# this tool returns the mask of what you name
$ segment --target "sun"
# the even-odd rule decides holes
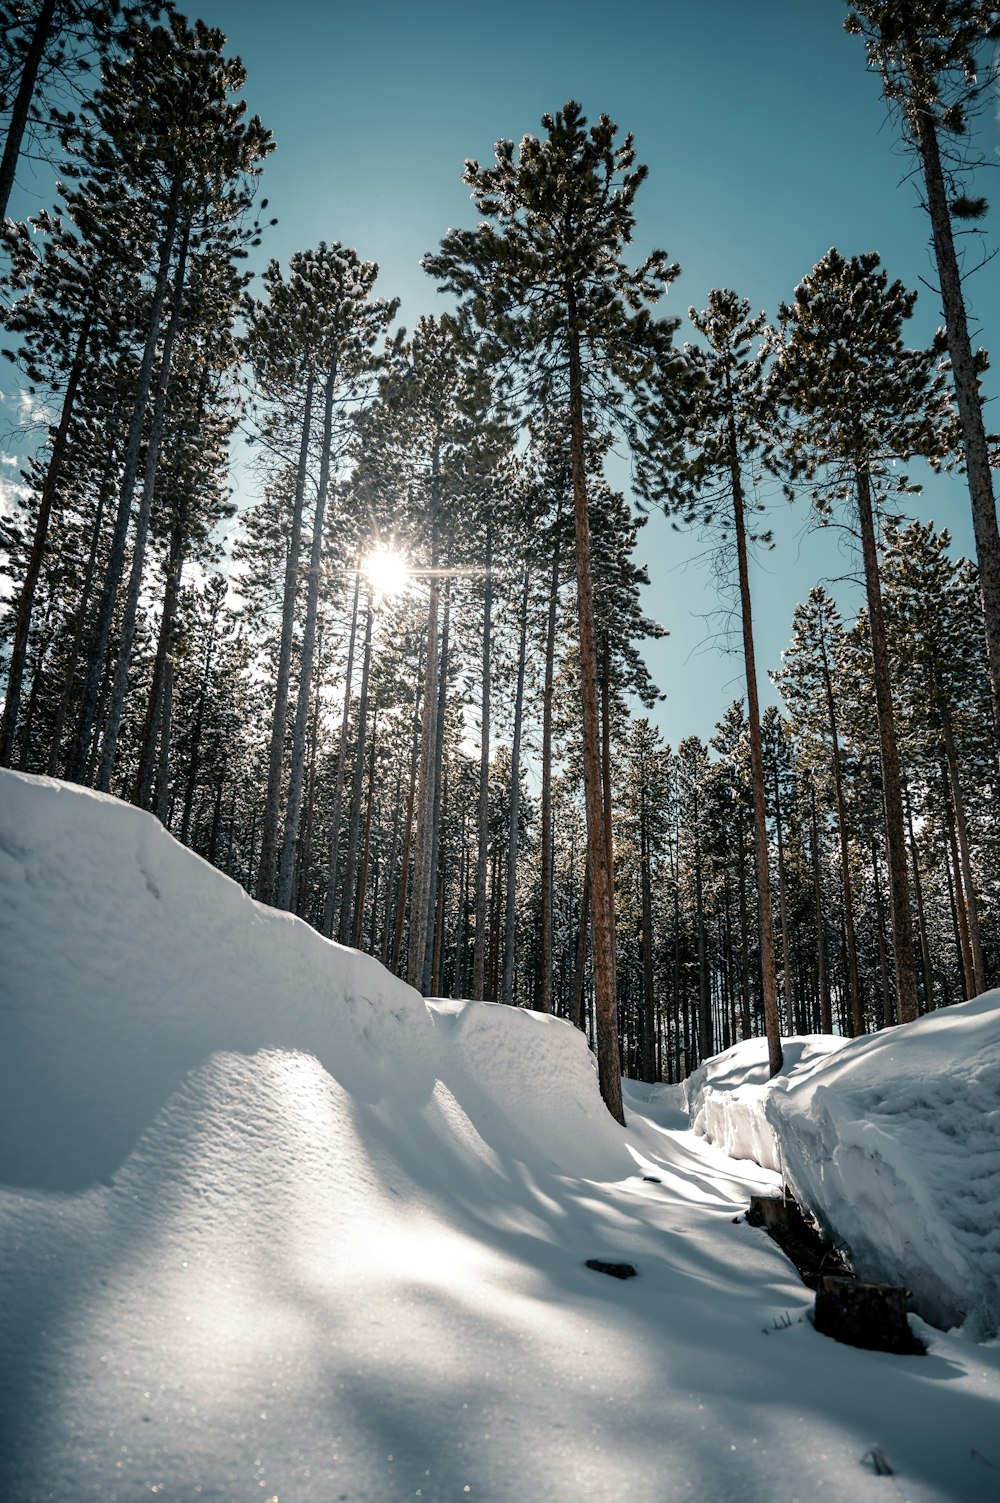
[[[399,595],[407,589],[411,579],[410,571],[404,556],[395,550],[382,546],[370,552],[363,564],[363,570],[376,594],[382,596]]]

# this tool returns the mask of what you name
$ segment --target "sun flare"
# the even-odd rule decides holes
[[[364,572],[376,594],[382,596],[390,596],[402,594],[410,584],[411,574],[406,561],[402,554],[386,547],[381,547],[372,551],[365,560],[363,567]]]

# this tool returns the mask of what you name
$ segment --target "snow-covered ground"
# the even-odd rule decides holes
[[[232,1503],[391,1503],[416,1497],[441,1503],[629,1503],[830,1500],[994,1503],[1000,1494],[1000,1345],[914,1323],[931,1347],[923,1359],[857,1351],[819,1337],[808,1322],[811,1298],[776,1246],[741,1219],[750,1191],[779,1184],[776,1173],[731,1158],[696,1132],[662,1087],[630,1088],[624,1131],[604,1112],[583,1038],[563,1022],[482,1004],[426,1002],[371,960],[324,941],[299,921],[260,906],[127,805],[65,785],[0,772],[0,1497],[7,1503],[112,1503],[150,1497]],[[997,1218],[995,1108],[986,1071],[954,1081],[957,1162],[977,1165],[976,1227],[957,1242],[971,1269]],[[849,1053],[818,1064],[809,1040],[801,1069],[772,1092],[762,1120],[777,1121],[786,1173],[806,1179],[811,1153],[837,1146],[811,1082]],[[989,1003],[943,1016],[924,1051],[930,1073],[955,1025],[954,1055],[985,1046]],[[872,1188],[860,1126],[838,1169],[837,1206]],[[621,1282],[585,1268],[586,1258],[634,1262],[639,1277]],[[927,1168],[926,1198],[940,1202],[944,1159]],[[916,1065],[887,1105],[918,1095]],[[931,1115],[944,1095],[923,1091],[920,1108]],[[869,1092],[882,1065],[868,1043]],[[729,1063],[746,1092],[747,1060]],[[878,1476],[875,1453],[895,1470]]]

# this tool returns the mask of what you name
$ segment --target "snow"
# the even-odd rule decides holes
[[[799,1499],[987,1503],[1000,1491],[1000,1346],[913,1321],[931,1348],[923,1359],[858,1351],[821,1338],[808,1322],[812,1298],[773,1243],[741,1218],[751,1192],[779,1186],[774,1171],[732,1158],[690,1128],[679,1090],[626,1083],[627,1129],[605,1113],[584,1039],[565,1022],[485,1004],[424,1000],[370,959],[323,940],[300,921],[260,906],[132,807],[66,784],[0,773],[0,1498],[16,1503],[210,1499],[215,1503],[391,1503],[416,1497],[440,1503],[658,1503],[662,1499],[789,1503]],[[826,1112],[857,1090],[876,1091],[878,1039],[822,1057],[815,1039],[790,1046],[788,1079],[768,1091],[740,1055],[709,1064],[717,1084],[701,1095],[756,1093],[789,1175],[789,1143],[831,1145]],[[942,1015],[922,1036],[925,1082],[939,1058],[966,1058],[955,1130],[966,1133],[973,1110],[969,1081],[989,1097],[989,1070],[978,1066],[990,1027],[987,1004]],[[917,1057],[890,1090],[931,1116],[943,1097],[919,1083]],[[633,1262],[639,1277],[621,1282],[585,1268],[587,1258]],[[870,1188],[853,1146],[840,1169],[842,1184]],[[979,1231],[962,1228],[956,1246],[972,1268]],[[966,1157],[989,1184],[987,1136]],[[895,1473],[875,1475],[875,1450]]]
[[[874,1281],[906,1285],[923,1317],[945,1328],[964,1324],[971,1336],[994,1337],[1000,1324],[1000,990],[926,1016],[911,1025],[852,1041],[819,1036],[785,1042],[785,1070],[768,1084],[766,1047],[762,1039],[740,1043],[700,1068],[685,1085],[683,1099],[692,1112],[694,1128],[736,1158],[748,1158],[779,1171],[795,1197],[813,1210],[832,1239],[849,1249],[856,1271]]]

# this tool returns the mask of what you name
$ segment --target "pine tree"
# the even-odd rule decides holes
[[[703,515],[713,518],[720,504],[726,507],[725,531],[731,526],[736,550],[751,760],[764,1011],[771,1075],[783,1068],[775,974],[774,941],[758,690],[749,577],[745,468],[765,443],[762,429],[763,361],[757,344],[766,326],[763,313],[751,319],[749,303],[729,290],[711,292],[705,311],[688,310],[691,321],[707,342],[698,364],[704,382],[693,391],[690,421],[699,439],[690,467]]]
[[[558,392],[569,413],[576,544],[585,781],[592,888],[599,1070],[602,1095],[612,1114],[623,1122],[614,982],[612,867],[602,800],[597,646],[594,637],[585,433],[588,413],[621,414],[626,395],[674,360],[670,346],[675,320],[654,320],[648,308],[678,271],[657,250],[634,272],[621,257],[632,236],[634,199],[647,171],[636,163],[631,135],[616,145],[617,126],[605,115],[590,129],[579,105],[571,101],[561,111],[543,117],[546,139],[525,136],[516,155],[513,141],[499,141],[493,168],[468,160],[464,174],[484,222],[474,231],[452,231],[424,266],[448,288],[467,298],[467,306],[499,346],[531,369],[537,394]]]
[[[241,63],[223,56],[224,36],[199,22],[192,28],[175,15],[167,27],[136,26],[127,57],[103,61],[101,86],[86,108],[86,129],[67,128],[80,153],[75,185],[66,194],[68,211],[84,235],[110,260],[127,250],[146,267],[148,290],[111,545],[92,636],[82,705],[70,770],[79,779],[86,771],[98,714],[99,689],[119,593],[143,441],[159,364],[159,387],[169,375],[171,340],[162,338],[171,303],[178,317],[188,254],[213,244],[217,254],[231,258],[240,248],[246,232],[240,222],[252,199],[254,178],[272,143],[257,117],[244,121],[246,105],[229,99],[246,81]],[[133,584],[124,618],[103,776],[104,783],[115,751],[116,725],[134,621]],[[136,546],[142,548],[148,499],[141,510]],[[155,442],[143,491],[155,481]]]
[[[142,18],[152,21],[167,7],[156,3],[121,4],[121,0],[1,0],[0,29],[5,42],[0,71],[0,114],[7,114],[7,130],[0,165],[0,221],[5,217],[26,135],[36,152],[51,149],[60,119],[66,117],[65,104],[76,102],[93,74],[95,61],[127,46],[129,29]]]
[[[871,636],[878,718],[899,1021],[910,1021],[918,1014],[900,774],[878,568],[872,486],[888,485],[891,462],[918,454],[938,463],[949,453],[950,410],[933,352],[906,349],[902,337],[902,322],[911,315],[916,296],[878,270],[879,258],[872,252],[848,260],[832,249],[796,289],[794,302],[781,308],[772,393],[780,410],[795,417],[782,441],[794,475],[814,482],[814,497],[823,508],[847,494],[853,496],[859,524]],[[905,489],[905,478],[898,478],[894,488]]]
[[[352,431],[348,419],[373,386],[381,351],[376,348],[395,315],[399,303],[372,296],[379,269],[339,243],[320,243],[316,250],[293,254],[286,276],[274,261],[265,272],[266,301],[255,308],[248,344],[261,382],[264,412],[261,429],[265,444],[279,452],[279,468],[290,482],[287,487],[291,508],[282,600],[282,617],[257,896],[287,908],[292,901],[296,847],[305,774],[305,746],[311,694],[327,512],[335,466],[344,458]],[[318,466],[304,594],[305,598],[284,822],[279,836],[282,777],[297,599],[301,588],[302,525],[316,428],[319,432]],[[350,538],[343,552],[356,554],[356,538]],[[294,458],[282,451],[290,439]]]
[[[795,607],[791,643],[783,654],[782,668],[774,676],[788,708],[808,766],[824,783],[830,776],[840,856],[840,880],[848,992],[847,1031],[855,1036],[864,1031],[857,949],[855,906],[849,847],[850,834],[846,800],[841,726],[836,704],[835,683],[843,633],[842,619],[834,601],[822,587],[813,587],[806,602]]]
[[[1000,542],[980,379],[986,364],[983,352],[973,352],[960,264],[955,245],[955,220],[964,226],[986,212],[986,200],[970,196],[961,185],[969,164],[968,125],[977,108],[992,107],[997,65],[996,43],[1000,38],[1000,9],[984,0],[851,0],[845,29],[864,38],[869,64],[880,72],[886,99],[898,113],[904,138],[919,160],[945,319],[945,332],[959,416],[978,558],[997,750],[1000,755]]]

